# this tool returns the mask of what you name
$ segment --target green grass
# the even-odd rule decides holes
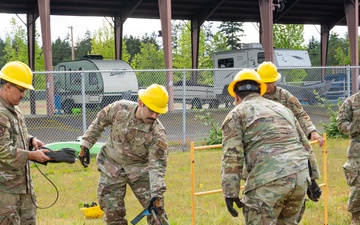
[[[59,198],[53,206],[47,209],[39,209],[37,214],[38,224],[42,225],[53,224],[69,225],[98,224],[105,224],[101,219],[87,219],[79,209],[86,203],[97,202],[96,191],[99,174],[96,168],[95,158],[92,157],[90,167],[86,169],[81,166],[79,162],[72,164],[49,164],[45,166],[38,166],[59,189]],[[192,216],[191,205],[191,191],[190,160],[189,151],[185,152],[171,152],[169,156],[166,182],[168,190],[165,195],[166,207],[171,225],[190,225]],[[336,140],[328,139],[327,144],[328,185],[329,219],[329,224],[350,224],[350,215],[347,211],[347,200],[349,188],[346,184],[342,167],[346,160],[346,151],[348,144],[348,140]],[[244,224],[241,211],[238,218],[231,217],[227,210],[221,193],[195,197],[196,207],[195,213],[196,224],[203,225],[211,225]],[[220,175],[221,149],[216,150],[203,150],[195,152],[195,164],[196,192],[220,189]],[[56,198],[56,191],[33,165],[30,170],[34,180],[39,207],[49,206]],[[300,224],[305,225],[324,224],[323,208],[324,204],[323,197],[316,203],[308,201],[304,217]],[[127,216],[129,223],[142,209],[129,189],[126,198]],[[323,169],[323,158],[322,149],[315,147],[319,166]],[[147,224],[144,218],[138,225]],[[322,171],[322,179],[324,178]]]

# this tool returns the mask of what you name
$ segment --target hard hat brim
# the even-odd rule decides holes
[[[9,82],[20,86],[26,89],[34,90],[34,89],[33,85],[24,83],[14,79],[1,72],[0,73],[0,79],[2,79]]]
[[[240,81],[236,80],[234,81],[233,81],[229,84],[228,89],[228,93],[233,97],[235,97],[234,87],[237,82],[238,82]],[[261,96],[264,95],[267,89],[267,88],[266,84],[262,81],[256,81],[260,86],[260,94]]]
[[[263,77],[261,80],[266,83],[270,83],[278,81],[280,78],[281,80],[281,74],[279,73],[277,73],[276,77],[275,77],[272,79],[265,79],[267,78],[263,79]]]

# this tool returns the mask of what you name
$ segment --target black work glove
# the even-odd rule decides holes
[[[155,224],[161,225],[162,224],[159,218],[160,214],[164,213],[163,212],[163,209],[161,205],[161,201],[162,197],[158,196],[156,196],[151,198],[148,208],[148,209],[153,217],[154,223]]]
[[[149,207],[149,209],[153,209],[152,208],[156,209],[160,209],[161,207],[161,197],[156,196],[154,197],[150,200]]]
[[[225,198],[226,205],[229,212],[230,212],[233,217],[238,217],[238,212],[234,209],[233,204],[233,202],[234,204],[235,202],[238,207],[238,208],[242,208],[243,205],[239,198]]]
[[[61,150],[55,151],[49,149],[49,152],[45,152],[45,156],[46,155],[52,159],[48,162],[60,163],[64,162],[69,163],[75,163],[76,156],[75,154],[75,150],[71,148],[62,148]]]
[[[84,146],[81,145],[80,147],[81,149],[79,154],[78,157],[81,163],[84,167],[84,168],[88,167],[88,166],[90,163],[90,153],[88,148]]]
[[[307,190],[307,194],[310,200],[315,201],[313,202],[317,202],[318,201],[320,197],[322,192],[320,187],[318,185],[315,180],[311,180],[311,184],[309,185]]]

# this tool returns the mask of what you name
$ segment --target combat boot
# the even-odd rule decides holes
[[[352,215],[351,225],[360,225],[360,212],[353,212]]]

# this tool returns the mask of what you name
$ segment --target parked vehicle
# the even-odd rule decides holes
[[[213,86],[205,85],[200,84],[191,82],[192,81],[187,81],[185,87],[185,93],[183,83],[184,82],[180,81],[176,83],[175,83],[173,88],[174,92],[174,102],[182,102],[185,97],[186,101],[186,104],[191,104],[191,108],[202,109],[202,105],[207,103],[209,104],[209,108],[218,108],[218,107],[220,103],[214,96],[214,88]]]
[[[82,74],[84,75],[85,99],[86,106],[89,107],[99,106],[103,107],[110,103],[120,99],[137,100],[138,85],[138,81],[135,73],[130,65],[124,61],[120,60],[103,60],[102,55],[86,55],[83,59],[74,61],[62,62],[56,65],[54,69],[56,71],[68,71],[67,73],[57,74],[54,75],[55,96],[60,100],[62,110],[66,113],[72,113],[72,108],[81,108],[82,102]]]
[[[227,85],[231,82],[238,71],[242,68],[257,68],[265,59],[264,49],[260,43],[252,43],[248,44],[244,44],[242,48],[234,50],[214,53],[213,58],[213,64],[215,68],[214,77],[214,94],[217,99],[221,102],[227,102],[227,98],[224,94],[227,89]],[[307,50],[274,49],[274,53],[273,57],[274,63],[277,67],[281,68],[290,67],[290,68],[297,67],[311,67],[311,62]]]
[[[333,82],[329,90],[326,94],[326,98],[330,101],[337,102],[338,99],[346,99],[348,96],[348,94],[351,94],[352,81],[353,80],[349,79],[349,86],[348,83],[348,79],[346,74],[344,73],[339,73],[335,74],[326,74],[325,76],[325,80],[333,80]]]
[[[233,79],[236,73],[243,68],[257,68],[265,59],[264,49],[260,43],[251,43],[249,44],[244,44],[242,48],[230,51],[218,52],[213,54],[214,76],[214,82],[213,86],[209,86],[187,83],[186,86],[186,102],[192,104],[192,108],[202,108],[202,104],[209,103],[209,108],[216,108],[221,104],[225,104],[225,108],[231,106],[234,100],[228,93],[227,89],[228,85]],[[307,67],[311,67],[311,63],[307,50],[301,50],[279,49],[274,49],[274,63],[277,67],[282,68]],[[174,85],[174,100],[180,101],[183,96],[183,91],[182,82]],[[307,92],[311,89],[305,88]]]
[[[299,101],[303,103],[305,102],[310,105],[314,105],[318,103],[319,101],[318,97],[325,97],[331,87],[333,82],[333,80],[329,80],[329,81],[310,84],[297,86],[280,83],[277,84],[277,86],[281,87],[289,91],[295,96],[297,97]]]

